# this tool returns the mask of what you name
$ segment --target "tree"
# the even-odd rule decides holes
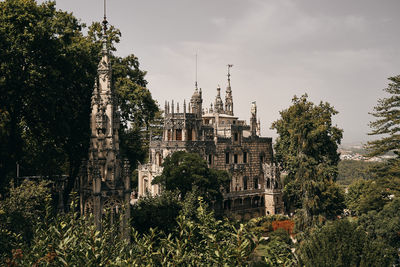
[[[389,201],[389,193],[383,185],[379,181],[369,180],[357,180],[351,184],[348,188],[348,192],[346,195],[346,206],[353,212],[357,215],[363,214],[373,210],[380,211]]]
[[[396,251],[383,243],[372,239],[361,229],[359,229],[356,223],[344,219],[329,222],[322,227],[318,227],[313,229],[310,235],[307,239],[300,243],[299,247],[296,251],[301,261],[301,266],[390,266],[394,263]]]
[[[50,177],[61,174],[68,174],[69,178],[64,192],[66,200],[73,187],[82,161],[87,155],[90,136],[89,122],[91,96],[98,63],[100,58],[102,32],[100,23],[93,23],[86,36],[83,32],[86,26],[70,13],[56,10],[54,2],[46,2],[39,5],[33,0],[8,0],[0,2],[0,86],[0,139],[1,143],[0,158],[0,194],[4,193],[9,179],[15,175],[15,164],[20,163],[22,175],[40,175]],[[145,153],[137,149],[141,140],[137,133],[141,127],[147,128],[158,108],[146,86],[145,71],[140,70],[138,60],[133,54],[123,58],[112,55],[113,73],[113,84],[121,109],[123,124],[121,147],[124,157],[129,157],[133,169],[137,161],[145,158]],[[120,31],[111,26],[106,31],[112,52],[116,50],[112,43],[119,42]],[[136,124],[134,130],[128,127],[133,120]]]
[[[182,199],[184,199],[185,195],[195,187],[197,188],[200,194],[208,200],[220,199],[222,197],[221,188],[226,188],[229,184],[230,178],[227,172],[208,168],[207,163],[198,153],[190,153],[182,151],[178,151],[167,157],[163,163],[163,170],[162,174],[153,180],[153,184],[161,184],[165,189],[170,191],[177,190],[180,192]]]
[[[361,229],[368,233],[368,235],[375,239],[380,240],[389,245],[394,249],[400,248],[400,216],[399,212],[400,208],[400,199],[395,197],[392,201],[385,205],[381,211],[372,210],[364,214],[359,217],[359,222]]]
[[[306,217],[306,221],[310,221],[313,215],[320,215],[331,218],[340,212],[343,207],[343,194],[334,182],[338,173],[337,165],[339,161],[339,155],[337,152],[338,145],[342,137],[342,130],[332,125],[332,116],[338,113],[329,103],[321,102],[318,106],[307,100],[307,94],[299,98],[295,96],[292,101],[293,104],[287,109],[280,112],[281,118],[273,123],[271,128],[276,129],[279,136],[276,140],[275,149],[276,159],[287,173],[286,182],[284,189],[284,199],[287,210],[290,211],[300,208],[304,209],[304,213]]]
[[[400,75],[389,78],[390,82],[387,88],[382,90],[391,95],[390,97],[379,99],[376,107],[374,107],[374,112],[370,113],[377,119],[369,124],[373,131],[368,135],[376,135],[383,136],[382,138],[377,140],[368,142],[367,148],[370,150],[369,156],[382,155],[392,150],[398,157],[400,152],[400,130],[399,125],[400,109],[399,111],[400,103]]]
[[[50,205],[51,198],[50,193],[49,183],[43,181],[38,183],[26,180],[19,186],[11,189],[9,193],[9,197],[4,200],[0,201],[0,259],[10,254],[12,249],[18,248],[23,243],[29,243],[33,237],[35,226],[43,221],[47,215],[51,215],[47,209]]]
[[[61,172],[64,167],[72,176],[75,171],[76,161],[80,161],[83,147],[87,146],[88,141],[88,115],[90,111],[90,94],[93,81],[96,71],[96,62],[97,52],[90,40],[84,37],[81,31],[84,25],[69,13],[55,10],[55,2],[47,2],[39,5],[33,0],[9,0],[0,2],[0,61],[5,63],[0,65],[0,105],[7,114],[4,120],[3,136],[7,144],[2,151],[0,167],[1,181],[7,181],[14,172],[16,161],[26,168],[22,168],[21,172],[28,171],[36,172],[44,175],[48,175]],[[53,164],[29,164],[32,156],[40,162],[48,162]]]
[[[133,228],[140,233],[147,233],[150,229],[150,228],[159,230],[167,234],[173,231],[177,225],[176,223],[176,219],[180,212],[182,204],[177,193],[169,191],[163,191],[160,195],[152,196],[148,196],[139,199],[137,203],[132,207],[131,218]]]

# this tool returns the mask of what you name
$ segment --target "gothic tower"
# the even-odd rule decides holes
[[[120,157],[118,133],[119,135],[120,116],[111,81],[112,77],[112,72],[106,33],[107,27],[107,21],[105,16],[103,23],[102,56],[98,65],[97,74],[92,95],[90,125],[91,130],[90,145],[87,162],[82,169],[82,174],[80,179],[81,207],[82,214],[93,213],[97,229],[101,231],[101,220],[104,210],[109,210],[113,214],[121,212],[124,206],[124,224],[128,221],[129,217],[130,186],[129,167],[129,162],[126,160],[122,161]]]
[[[228,64],[228,85],[226,89],[225,106],[225,113],[232,116],[234,115],[233,112],[233,100],[231,87],[230,80],[230,68],[234,66],[230,64]]]
[[[221,88],[218,86],[217,90],[217,94],[214,104],[214,112],[217,113],[221,114],[224,113],[224,107],[223,102],[220,95]]]

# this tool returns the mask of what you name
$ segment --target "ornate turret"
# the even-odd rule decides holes
[[[221,89],[219,85],[217,89],[217,94],[214,104],[214,112],[222,114],[223,112],[224,114],[224,107],[223,102],[221,98],[220,93]]]
[[[202,116],[202,91],[197,88],[197,82],[196,80],[195,87],[195,91],[192,96],[190,102],[190,108],[191,108],[190,112],[196,114],[200,119]]]
[[[230,80],[230,68],[234,66],[231,64],[226,65],[228,66],[228,85],[226,89],[225,106],[225,113],[233,116],[233,100],[231,87]]]

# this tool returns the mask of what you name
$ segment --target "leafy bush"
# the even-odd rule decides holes
[[[131,212],[131,217],[132,227],[136,229],[140,233],[147,233],[150,228],[157,229],[166,233],[170,233],[177,225],[176,219],[182,207],[181,201],[179,201],[179,197],[178,193],[173,192],[169,191],[165,191],[161,194],[156,196],[147,196],[139,199],[137,203],[132,207]]]
[[[43,181],[38,183],[30,181],[23,181],[21,185],[14,188],[10,187],[9,195],[6,199],[0,202],[0,257],[4,258],[11,255],[11,250],[20,247],[24,243],[29,244],[29,243],[33,237],[33,232],[36,225],[44,220],[47,213],[46,207],[49,207],[51,200],[49,186],[48,182]]]
[[[332,221],[327,223],[323,226],[313,228],[308,236],[301,242],[297,251],[302,265],[307,266],[389,266],[394,263],[395,255],[395,251],[383,243],[370,238],[362,229],[359,229],[357,223],[344,219],[342,220]]]
[[[118,225],[107,220],[103,220],[103,229],[101,233],[96,230],[93,223],[93,218],[80,217],[71,206],[71,212],[58,216],[52,220],[43,220],[34,232],[34,237],[30,245],[13,251],[12,257],[8,259],[8,264],[13,265],[34,266],[59,266],[63,265],[82,266],[208,266],[247,266],[254,263],[255,251],[260,245],[261,237],[253,233],[246,225],[242,224],[236,227],[228,221],[216,220],[212,212],[207,211],[207,206],[200,197],[194,220],[181,214],[176,219],[177,225],[170,234],[166,235],[161,231],[150,228],[147,233],[141,234],[132,228],[130,243],[121,237]],[[276,250],[280,248],[270,246],[269,249]],[[260,258],[267,264],[264,256]],[[286,254],[279,253],[273,256]],[[76,201],[71,204],[76,206]]]

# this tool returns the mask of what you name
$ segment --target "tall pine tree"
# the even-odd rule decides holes
[[[368,135],[377,135],[382,136],[382,138],[368,143],[368,147],[370,151],[369,155],[371,156],[382,155],[392,150],[398,157],[400,152],[400,75],[389,78],[390,82],[387,88],[382,90],[391,95],[389,97],[378,100],[378,104],[374,108],[374,112],[370,114],[376,118],[376,120],[370,123],[370,127],[374,130]]]

